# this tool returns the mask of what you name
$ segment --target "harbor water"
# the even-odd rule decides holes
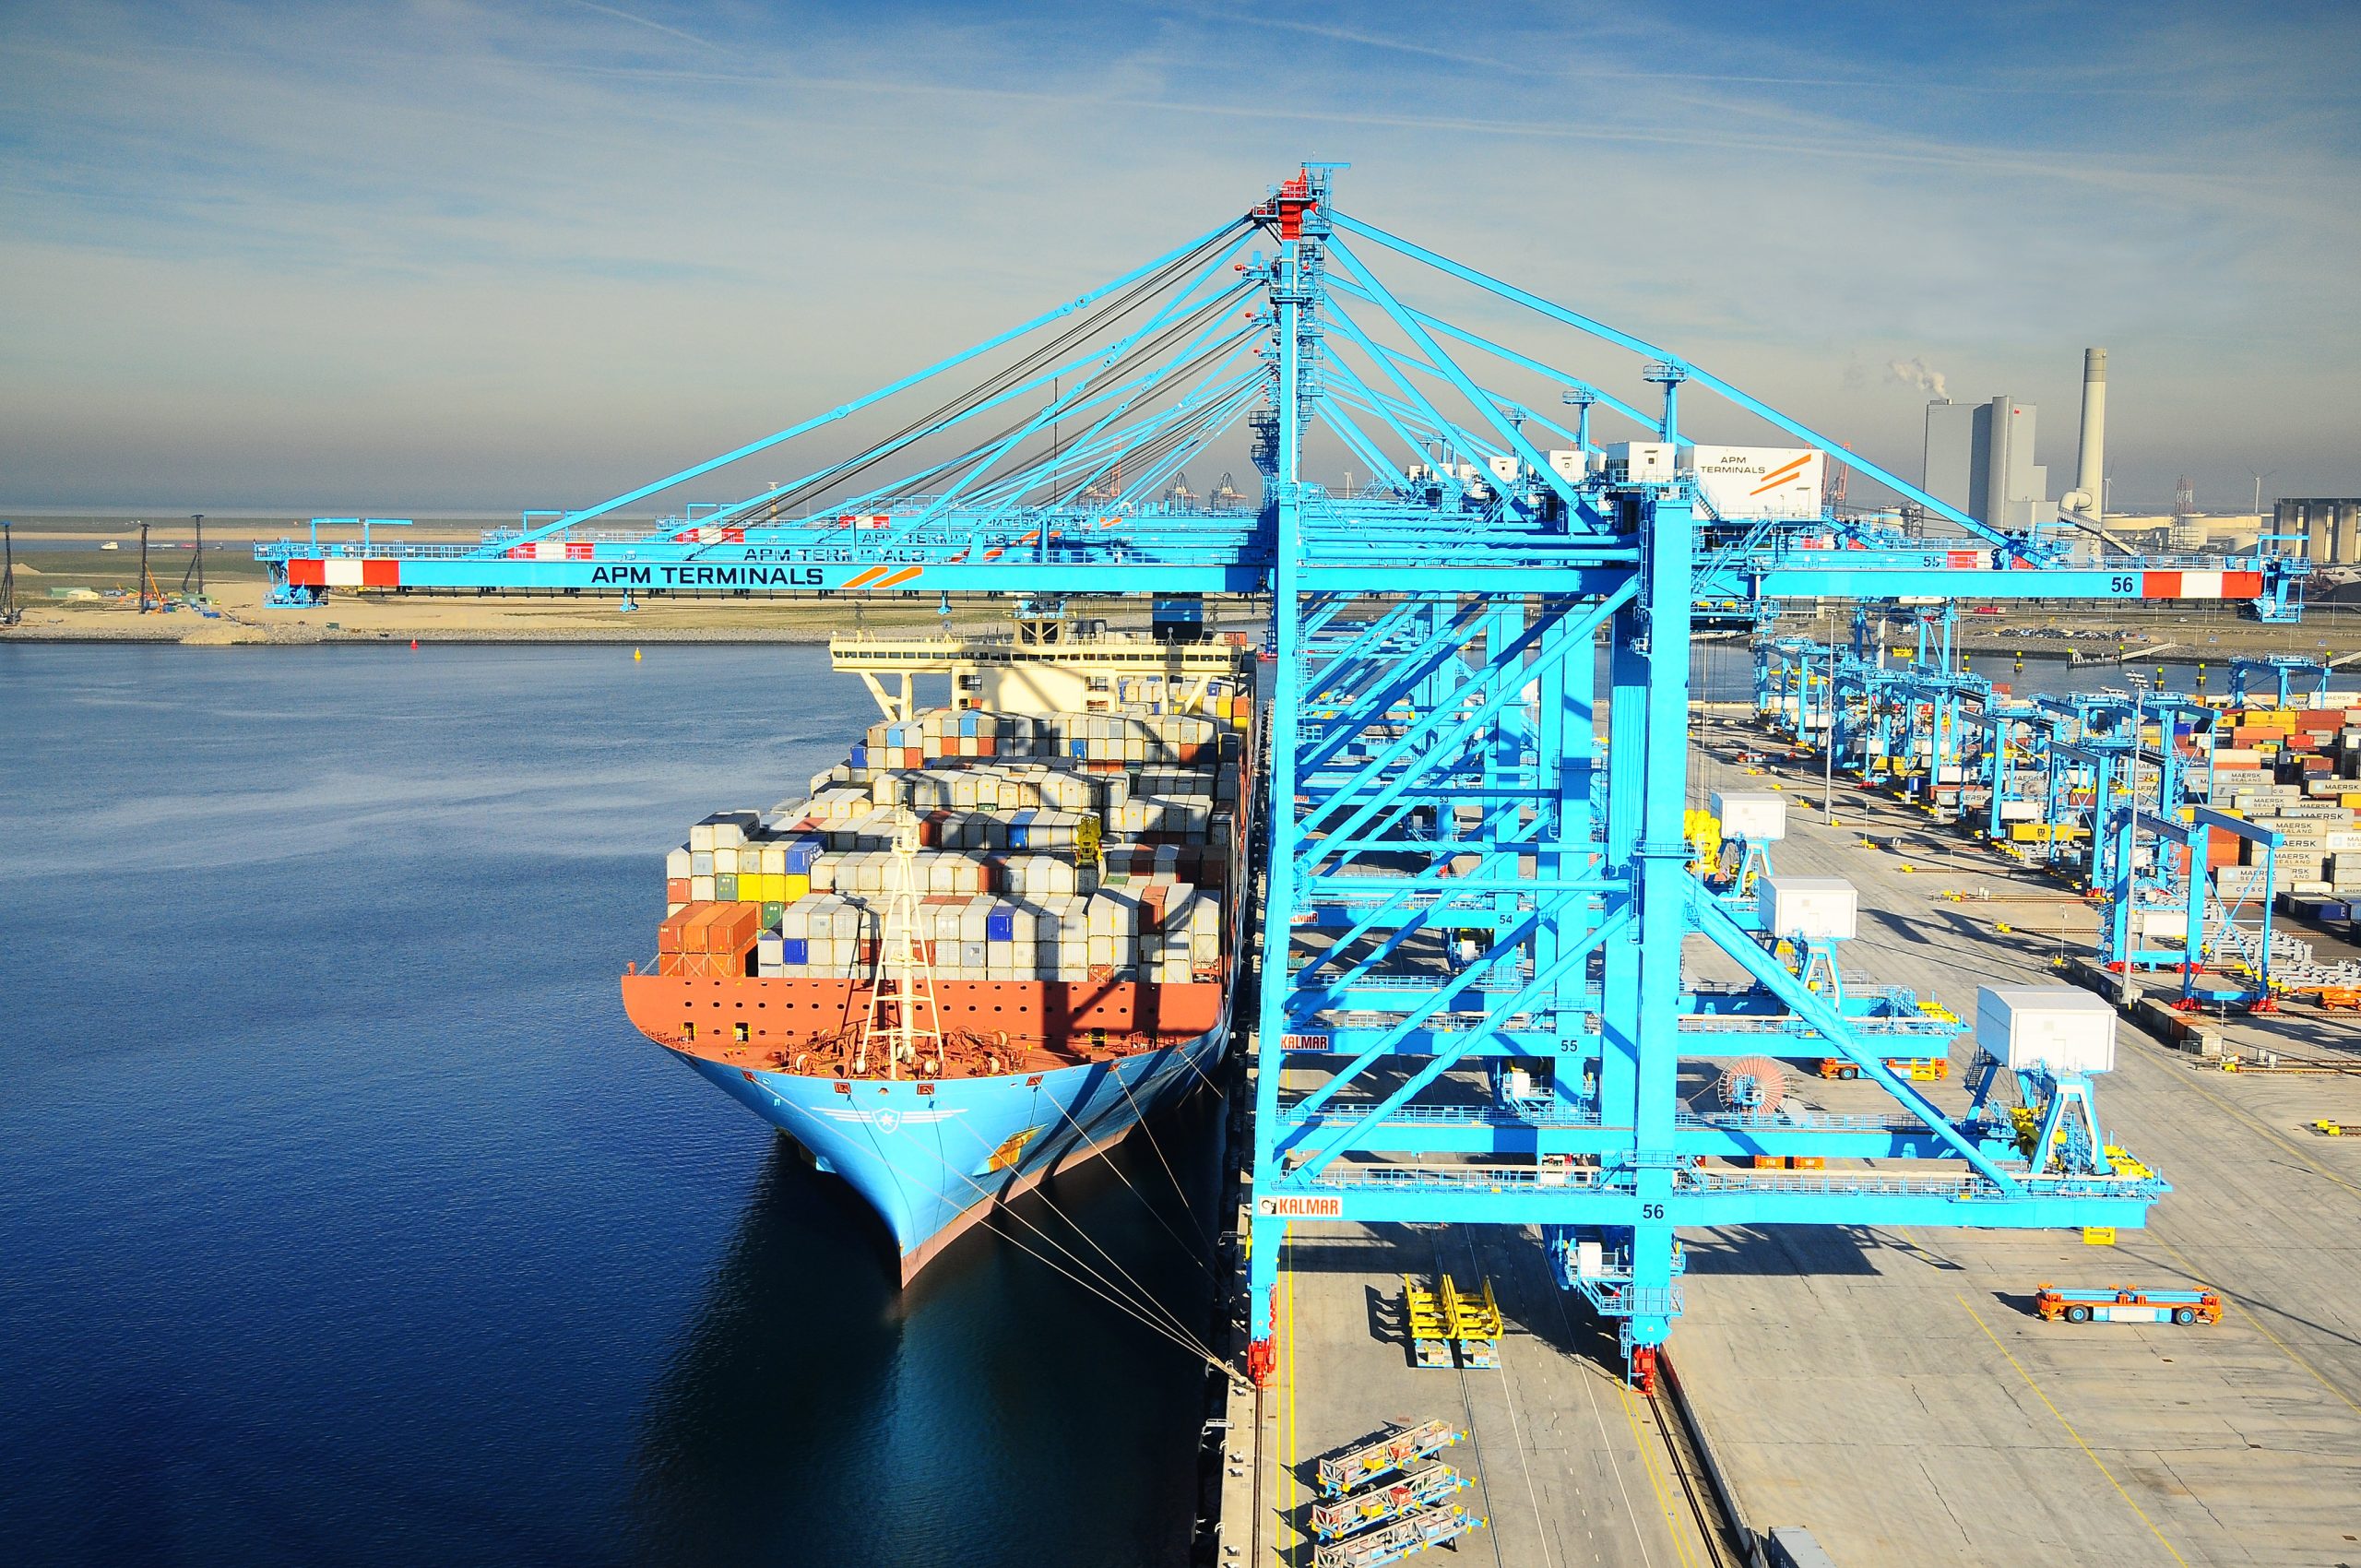
[[[1218,1113],[1202,1099],[1155,1130],[1196,1213],[1142,1139],[1024,1204],[1015,1245],[979,1229],[902,1292],[883,1231],[856,1198],[629,1028],[615,986],[661,918],[662,853],[718,802],[756,807],[798,791],[876,716],[865,691],[810,648],[625,647],[229,648],[0,647],[0,1540],[10,1563],[1160,1564],[1183,1562],[1195,1507],[1202,1362],[1075,1284],[1046,1237],[1099,1262],[1070,1225],[1202,1329],[1211,1276],[1174,1237],[1210,1226]]]

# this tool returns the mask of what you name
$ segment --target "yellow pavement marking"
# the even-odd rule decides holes
[[[2334,1396],[2360,1415],[2361,1406],[2335,1385],[2309,1361],[2296,1352],[2265,1324],[2252,1310],[2242,1306],[2225,1291],[2222,1296],[2225,1307],[2233,1311],[2257,1329],[2296,1364],[2309,1374]],[[2221,1288],[2180,1251],[2151,1229],[2148,1237],[2179,1262],[2189,1277],[2218,1291]]]
[[[2188,1568],[2187,1561],[2162,1533],[2083,1438],[1963,1295],[1955,1294],[1955,1299],[2095,1467],[2176,1562]]]
[[[2314,1172],[2351,1192],[2361,1194],[2361,1187],[2331,1170],[2311,1157],[2300,1145],[2286,1137],[2251,1112],[2205,1087],[2198,1075],[2190,1074],[2190,1085],[2222,1109],[2273,1140]]]
[[[1285,1288],[1285,1360],[1282,1377],[1285,1392],[1281,1416],[1281,1476],[1279,1488],[1282,1526],[1274,1538],[1281,1568],[1287,1564],[1291,1548],[1298,1543],[1283,1538],[1291,1533],[1295,1487],[1296,1444],[1299,1431],[1296,1422],[1295,1331],[1295,1282],[1286,1262],[1292,1240],[1290,1225],[1282,1229],[1280,1278]]]
[[[1666,1519],[1668,1534],[1678,1561],[1694,1568],[1694,1559],[1684,1542],[1672,1495],[1653,1457],[1636,1412],[1637,1401],[1626,1380],[1618,1378],[1618,1385],[1627,1420],[1634,1438],[1639,1457]]]

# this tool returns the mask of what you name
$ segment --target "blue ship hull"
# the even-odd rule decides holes
[[[836,1079],[741,1066],[673,1051],[674,1055],[792,1137],[863,1196],[884,1223],[897,1247],[904,1284],[995,1206],[1026,1192],[1055,1171],[1103,1153],[1142,1120],[1215,1081],[1227,1028],[1133,1056],[1038,1073],[922,1082]]]

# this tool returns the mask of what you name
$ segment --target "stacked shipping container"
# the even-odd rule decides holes
[[[2210,776],[2213,805],[2275,828],[2285,840],[2266,868],[2262,848],[2219,833],[2212,837],[2208,864],[2219,897],[2230,903],[2271,898],[2277,894],[2361,901],[2361,708],[2339,706],[2310,709],[2247,709],[2225,715],[2218,724]]]
[[[864,979],[873,973],[886,910],[900,878],[891,844],[906,812],[916,821],[921,844],[910,868],[919,905],[914,936],[938,980],[1218,981],[1242,725],[1249,705],[1224,699],[1224,720],[1150,713],[1027,714],[941,710],[872,727],[846,763],[813,778],[809,796],[779,802],[770,813],[726,812],[705,819],[667,860],[667,917],[658,959],[661,973]]]

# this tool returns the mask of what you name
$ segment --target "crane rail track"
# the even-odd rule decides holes
[[[1706,1434],[1668,1357],[1660,1354],[1658,1365],[1662,1389],[1652,1401],[1658,1418],[1655,1422],[1714,1568],[1765,1568],[1761,1548],[1712,1455]]]

